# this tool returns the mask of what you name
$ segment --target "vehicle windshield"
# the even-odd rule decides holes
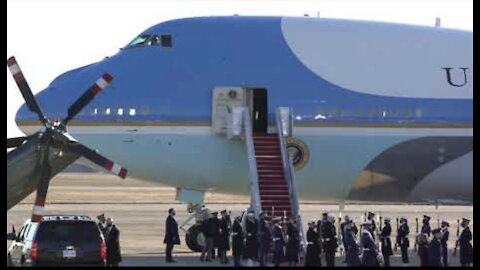
[[[92,222],[45,222],[40,224],[37,235],[36,241],[40,243],[70,243],[78,245],[84,243],[101,243],[100,233],[98,228],[96,224]]]

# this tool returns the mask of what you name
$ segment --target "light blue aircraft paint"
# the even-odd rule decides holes
[[[301,198],[312,200],[378,202],[441,202],[469,204],[473,202],[473,45],[472,32],[395,24],[325,19],[274,17],[243,17],[236,16],[182,19],[159,24],[147,30],[118,53],[99,62],[62,74],[37,96],[49,118],[62,117],[67,107],[97,78],[107,71],[116,78],[108,90],[102,93],[69,126],[69,133],[83,143],[98,150],[129,169],[131,176],[191,190],[248,194],[248,165],[245,144],[216,134],[212,131],[212,94],[215,87],[263,88],[268,91],[269,124],[273,127],[276,107],[291,107],[295,115],[294,137],[306,146],[309,157],[300,161],[297,178]],[[36,131],[35,118],[24,105],[17,114],[17,123],[26,133]]]

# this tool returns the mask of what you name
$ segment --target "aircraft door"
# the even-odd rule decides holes
[[[252,89],[252,104],[251,109],[252,107],[253,127],[253,133],[268,133],[268,97],[266,89]]]
[[[212,113],[212,129],[215,134],[226,135],[229,133],[229,129],[232,125],[232,115],[235,108],[246,107],[248,103],[247,101],[249,96],[246,88],[236,87],[218,87],[213,90]]]

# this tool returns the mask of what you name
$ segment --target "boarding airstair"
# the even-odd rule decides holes
[[[306,249],[306,237],[303,224],[302,216],[300,215],[299,198],[296,184],[294,167],[291,159],[288,153],[286,139],[287,137],[292,135],[293,121],[291,110],[288,108],[278,108],[276,114],[276,127],[277,133],[273,134],[261,134],[253,133],[249,109],[243,108],[241,112],[243,115],[242,120],[244,129],[243,133],[247,147],[250,176],[251,207],[254,211],[257,218],[260,212],[265,213],[268,219],[275,217],[280,217],[285,219],[296,218],[301,240],[303,251]]]

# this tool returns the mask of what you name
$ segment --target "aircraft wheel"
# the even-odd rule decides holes
[[[205,238],[202,232],[201,231],[201,226],[199,225],[192,225],[194,226],[190,227],[186,234],[186,243],[189,248],[194,252],[202,252],[203,248],[205,245]]]

